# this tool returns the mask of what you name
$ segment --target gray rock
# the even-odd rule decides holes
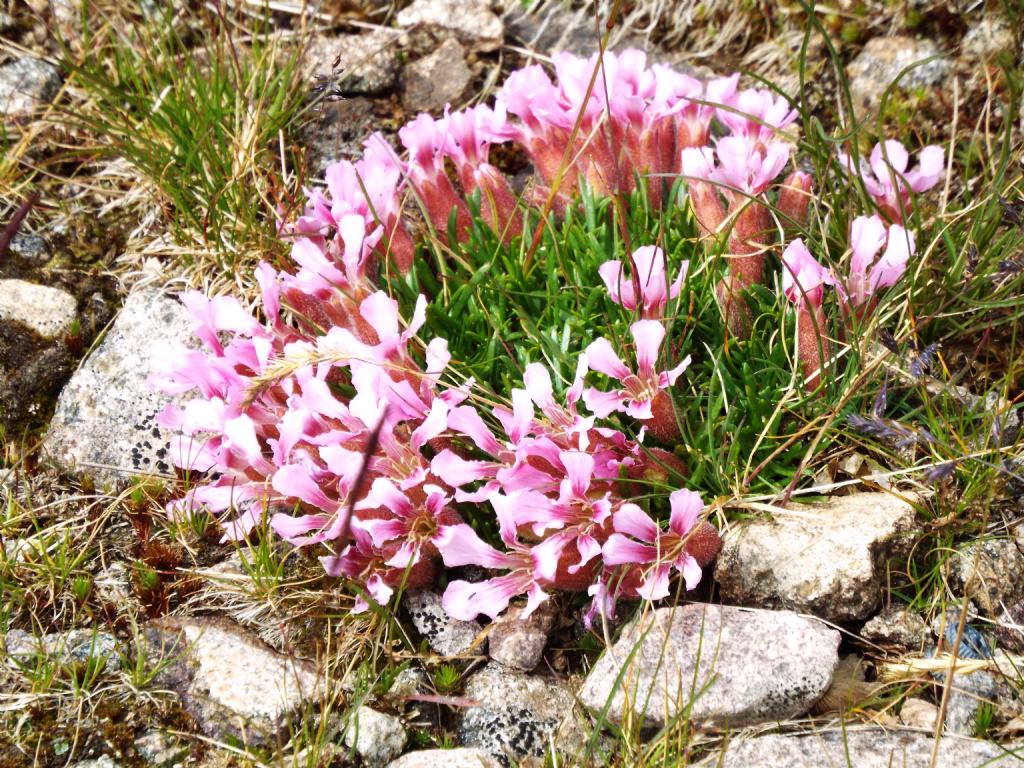
[[[884,609],[864,625],[860,634],[864,639],[879,645],[908,650],[916,650],[920,651],[929,638],[929,630],[922,617],[910,609],[894,606]]]
[[[983,671],[968,674],[956,674],[953,678],[953,688],[948,699],[945,721],[944,725],[946,732],[966,736],[973,735],[975,731],[977,713],[982,704],[994,705],[997,697],[997,681],[993,674]]]
[[[1020,653],[1024,652],[1024,599],[1010,606],[1000,614],[993,628],[993,634],[1001,646],[1015,652]]]
[[[174,736],[159,730],[151,730],[135,739],[134,746],[140,757],[150,765],[160,768],[170,768],[176,763],[183,761],[190,751],[189,745],[180,741]]]
[[[1000,15],[993,14],[984,16],[979,21],[971,26],[961,42],[961,50],[963,55],[971,59],[983,61],[994,57],[1004,52],[1012,52],[1014,48],[1015,38],[1013,30],[1008,20]]]
[[[973,600],[982,614],[993,618],[1001,615],[1006,608],[1014,605],[1024,599],[1024,558],[1015,539],[1001,538],[988,538],[970,542],[958,549],[954,562],[954,574],[964,591],[964,595]]]
[[[177,340],[194,345],[189,317],[179,302],[154,289],[142,289],[130,294],[113,326],[99,347],[90,355],[61,392],[53,419],[43,445],[43,455],[56,463],[88,472],[102,482],[115,483],[135,475],[157,474],[168,475],[174,470],[169,455],[169,435],[156,425],[154,419],[169,401],[167,396],[152,389],[146,381],[166,351],[166,341]]]
[[[386,694],[388,700],[398,706],[404,705],[406,698],[431,693],[431,685],[429,677],[424,670],[418,667],[406,667],[400,671],[393,681]]]
[[[891,494],[881,493],[863,493],[831,498],[825,503],[811,506],[794,505],[774,521],[756,520],[734,526],[724,535],[723,548],[714,571],[725,602],[769,608],[786,608],[836,622],[865,618],[878,608],[889,559],[905,551],[911,541],[906,534],[913,527],[915,514],[913,506]]]
[[[465,61],[465,53],[461,45],[453,39],[447,39],[432,53],[414,62],[406,67],[401,75],[402,93],[402,103],[405,109],[411,112],[438,111],[447,104],[455,102],[464,92],[474,76]]]
[[[578,750],[585,740],[574,706],[573,694],[566,685],[550,678],[528,675],[492,662],[468,679],[463,696],[480,704],[463,709],[457,729],[463,746],[479,748],[506,765],[515,765],[529,757],[543,757],[557,732],[559,747],[569,753]]]
[[[15,279],[0,280],[0,321],[17,322],[29,328],[45,339],[52,339],[62,336],[68,332],[77,317],[77,303],[73,295],[59,289]]]
[[[389,764],[387,768],[499,768],[502,764],[481,750],[472,748],[457,748],[455,749],[442,749],[420,750],[408,753]]]
[[[919,729],[930,732],[934,732],[939,713],[938,707],[933,703],[917,698],[908,698],[903,702],[899,714],[900,721],[908,727]]]
[[[469,49],[477,51],[495,50],[503,44],[504,30],[502,21],[491,9],[488,0],[417,0],[397,14],[396,23],[399,28],[426,30],[439,39],[453,36]]]
[[[50,259],[50,252],[48,243],[42,236],[32,233],[21,232],[15,235],[12,239],[9,246],[9,254],[29,263],[40,266]]]
[[[398,72],[398,40],[401,35],[398,31],[380,28],[356,35],[321,36],[314,39],[307,50],[306,59],[310,78],[325,78],[333,83],[339,93],[345,95],[368,94],[379,94],[388,91],[394,83]]]
[[[859,768],[930,768],[933,739],[930,735],[914,732],[904,732],[876,727],[848,728],[816,732],[809,735],[783,735],[777,734],[730,740],[723,752],[712,755],[697,765],[720,768],[822,768],[826,766],[855,766]],[[1017,757],[999,745],[978,740],[953,737],[940,738],[936,766],[966,767],[1019,764],[1024,752],[1018,750]]]
[[[25,56],[0,67],[0,114],[10,118],[14,118],[30,116],[39,108],[52,101],[59,90],[61,83],[61,76],[57,67],[45,61],[31,56]]]
[[[120,764],[114,758],[109,755],[103,755],[97,758],[80,761],[74,764],[73,768],[120,768]]]
[[[551,600],[543,602],[526,620],[521,618],[523,606],[512,606],[492,624],[488,636],[488,651],[491,658],[509,667],[531,672],[539,663],[550,632],[558,615],[557,605]]]
[[[881,103],[882,96],[891,83],[899,79],[894,91],[910,92],[921,87],[927,91],[935,89],[946,81],[951,68],[948,59],[938,55],[941,51],[933,41],[902,36],[874,38],[867,43],[861,53],[848,65],[847,70],[855,111],[861,116],[865,116],[877,110]],[[902,71],[919,62],[924,62],[904,73]]]
[[[462,621],[451,618],[442,606],[440,596],[429,590],[412,590],[403,597],[403,604],[411,619],[414,627],[419,634],[427,640],[430,646],[435,652],[444,656],[457,656],[468,652],[482,629],[478,622],[472,621]]]
[[[120,668],[119,652],[122,648],[114,636],[108,632],[80,629],[38,636],[22,630],[12,629],[5,634],[5,648],[8,656],[22,663],[31,663],[31,658],[38,655],[50,656],[65,664],[84,664],[93,659],[104,662],[104,673],[109,674],[116,674]]]
[[[367,766],[382,766],[399,756],[407,743],[408,736],[400,720],[392,715],[384,714],[365,706],[360,706],[350,720],[344,735],[344,743],[357,752]]]
[[[684,712],[696,727],[737,728],[752,724],[782,720],[803,714],[828,690],[838,663],[839,633],[820,622],[787,611],[778,612],[702,604],[653,610],[625,627],[616,643],[601,656],[587,677],[579,698],[591,711],[602,712],[607,706],[607,718],[621,723],[628,707],[650,728],[664,727],[666,720]]]
[[[256,746],[271,743],[281,734],[288,722],[304,706],[323,694],[323,685],[313,665],[307,661],[275,652],[249,632],[228,620],[202,617],[165,617],[149,623],[144,632],[147,656],[154,663],[164,664],[155,681],[177,693],[184,707],[196,720],[203,733],[216,739],[235,738]]]
[[[302,142],[308,149],[306,158],[308,178],[319,181],[330,164],[342,159],[356,160],[363,152],[362,144],[378,125],[374,101],[368,98],[357,96],[332,103],[323,103],[318,109],[318,114],[302,128]]]

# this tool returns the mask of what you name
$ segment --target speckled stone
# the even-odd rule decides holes
[[[440,596],[429,590],[412,590],[403,597],[403,605],[408,613],[416,631],[427,640],[430,646],[436,653],[446,656],[455,656],[467,653],[482,629],[478,622],[456,620],[449,616],[442,606]]]
[[[843,729],[825,730],[808,735],[770,735],[730,740],[723,752],[713,754],[697,765],[712,768],[822,768],[829,766],[855,766],[861,768],[930,768],[933,739],[927,734],[872,727],[857,728],[848,726]],[[999,745],[983,741],[949,736],[940,738],[936,766],[958,768],[1019,765],[1024,752],[1018,749],[1016,757]]]
[[[481,750],[472,748],[457,748],[455,749],[435,749],[414,751],[406,754],[389,764],[386,768],[498,768],[501,764],[489,755]]]
[[[488,652],[491,658],[509,667],[531,672],[539,663],[550,632],[558,615],[557,604],[550,599],[543,603],[526,619],[521,618],[523,606],[513,606],[492,623],[488,636]]]
[[[310,78],[326,78],[333,83],[339,93],[346,95],[369,94],[380,94],[391,88],[395,81],[398,70],[398,39],[402,34],[394,30],[376,29],[355,35],[320,36],[313,39],[305,54]]]
[[[401,74],[402,104],[410,112],[440,111],[447,104],[457,102],[472,80],[472,73],[465,60],[465,50],[455,39],[447,39],[435,51],[407,66]]]
[[[46,339],[53,339],[68,333],[77,316],[77,303],[73,295],[59,289],[15,279],[0,280],[0,321],[12,321],[20,323]]]
[[[25,56],[0,67],[0,116],[11,118],[28,117],[39,108],[53,100],[59,90],[61,82],[60,71],[53,64],[31,56]]]
[[[829,688],[837,665],[840,634],[820,622],[785,611],[748,610],[726,606],[691,604],[679,607],[658,609],[627,625],[612,648],[603,654],[590,672],[580,693],[580,699],[591,711],[600,712],[608,705],[607,718],[619,724],[629,707],[643,718],[645,727],[660,728],[670,718],[688,707],[691,724],[707,728],[736,728],[798,716],[807,711]]]
[[[408,736],[399,719],[395,716],[379,712],[369,707],[360,706],[349,722],[343,738],[346,745],[356,751],[365,765],[371,767],[384,765],[400,755],[408,740]]]
[[[85,629],[71,630],[66,632],[48,634],[38,637],[22,630],[11,629],[4,636],[6,654],[10,657],[24,662],[36,655],[44,655],[52,657],[65,664],[76,663],[82,664],[90,659],[103,660],[105,674],[116,674],[120,668],[119,652],[122,648],[114,636],[107,632]]]
[[[915,512],[913,505],[888,493],[861,493],[831,498],[824,504],[791,506],[774,520],[754,520],[733,527],[723,536],[723,548],[714,571],[725,603],[786,609],[812,614],[829,621],[840,622],[865,618],[878,608],[888,561],[906,550],[912,541],[908,534],[914,526]]]
[[[396,22],[398,27],[408,29],[415,28],[428,30],[439,37],[452,36],[472,50],[481,51],[495,50],[503,44],[504,30],[502,20],[491,10],[489,0],[415,0],[412,4],[397,13]]]
[[[174,736],[159,730],[151,730],[136,738],[134,742],[135,749],[147,764],[156,768],[170,768],[177,763],[182,762],[189,756],[190,748],[188,744],[180,741]]]
[[[310,662],[275,652],[252,634],[229,620],[202,617],[165,617],[148,624],[145,630],[146,651],[154,663],[160,659],[169,662],[159,673],[155,682],[176,692],[185,708],[196,720],[203,733],[214,738],[242,739],[255,746],[270,743],[283,733],[289,718],[324,692],[316,671]]]
[[[1015,41],[1013,28],[1008,20],[1001,15],[990,14],[983,17],[972,25],[961,42],[961,48],[963,55],[972,59],[981,60],[990,59],[1004,52],[1012,53]]]
[[[573,695],[568,685],[554,679],[525,674],[491,662],[468,679],[462,696],[480,704],[463,709],[457,729],[463,746],[479,748],[507,766],[515,765],[528,757],[543,757],[556,732],[560,748],[570,755],[586,741],[574,707]]]
[[[900,721],[908,727],[933,732],[939,715],[938,707],[934,704],[919,698],[908,698],[902,703],[899,714]]]
[[[921,616],[912,610],[903,607],[891,606],[866,622],[860,634],[865,640],[884,646],[907,650],[921,650],[926,642],[930,639],[928,628]]]
[[[932,40],[900,36],[874,38],[865,45],[862,51],[847,67],[854,107],[859,115],[864,116],[873,112],[879,108],[883,94],[893,81],[900,78],[892,93],[906,92],[921,88],[927,91],[939,88],[946,80],[952,68],[948,59],[940,55],[939,47]],[[918,62],[923,62],[911,69],[906,69]]]
[[[160,360],[166,359],[168,340],[195,346],[190,319],[181,303],[158,290],[148,288],[132,292],[102,343],[86,360],[61,392],[53,419],[43,445],[43,456],[56,463],[91,474],[101,482],[114,483],[147,474],[168,475],[174,471],[169,458],[169,435],[156,425],[155,418],[170,400],[167,396],[152,389],[146,381]]]
[[[1016,604],[1024,598],[1024,557],[1015,538],[985,538],[962,546],[956,553],[954,572],[959,582],[964,588],[964,595],[973,600],[982,614],[991,618],[1000,617],[1005,609]]]
[[[969,674],[957,674],[953,676],[953,687],[948,700],[944,725],[947,733],[969,736],[974,733],[978,709],[984,703],[995,704],[997,696],[997,680],[991,672],[979,671]]]

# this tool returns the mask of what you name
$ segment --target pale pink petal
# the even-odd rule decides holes
[[[625,409],[628,398],[620,392],[604,392],[592,387],[586,389],[583,394],[583,400],[589,410],[599,418],[604,418],[614,412]]]
[[[637,590],[637,594],[644,599],[655,601],[667,597],[670,593],[669,585],[670,565],[666,563],[660,563],[653,566],[645,576],[644,581]]]
[[[629,535],[646,542],[651,543],[656,541],[661,532],[656,523],[636,504],[625,503],[613,514],[613,526],[616,532]]]
[[[308,474],[308,470],[302,466],[292,464],[283,466],[275,473],[272,479],[272,487],[284,496],[301,499],[307,503],[324,510],[332,512],[338,508],[338,503],[328,498],[315,480]]]
[[[590,370],[604,374],[620,381],[630,374],[629,370],[614,351],[609,341],[605,337],[600,337],[591,343],[585,350]]]
[[[400,520],[394,519],[387,520],[381,519],[368,519],[361,521],[360,525],[370,536],[375,547],[381,547],[388,542],[407,535],[408,531],[406,523]],[[397,566],[404,567],[407,562]]]
[[[546,367],[539,363],[529,363],[524,372],[524,386],[534,403],[542,410],[554,406],[553,391],[551,377]]]
[[[935,186],[941,178],[945,169],[945,157],[943,148],[936,145],[929,145],[922,149],[918,157],[919,163],[918,167],[906,174],[907,185],[916,193],[921,193]]]
[[[644,379],[651,379],[660,348],[666,332],[662,322],[655,320],[642,320],[634,323],[630,326],[631,333],[634,339],[639,376]]]
[[[637,303],[633,288],[632,281],[624,275],[621,262],[617,260],[604,262],[599,268],[599,274],[607,288],[611,299],[616,303],[621,305],[630,310],[636,310]]]
[[[530,584],[527,593],[527,602],[521,615],[522,618],[527,618],[545,601],[550,597],[546,594],[536,582]]]
[[[888,140],[883,143],[876,144],[870,155],[870,162],[872,170],[879,181],[888,186],[894,186],[892,179],[894,175],[898,179],[907,169],[909,158],[907,150],[900,142],[893,140]]]
[[[448,417],[448,428],[467,436],[483,451],[493,456],[499,455],[503,450],[501,445],[487,426],[475,408],[467,406],[461,406],[451,410]]]
[[[516,558],[500,552],[481,540],[473,529],[465,523],[452,526],[445,526],[434,541],[446,566],[451,567],[466,565],[477,565],[487,568],[510,568],[519,563]]]
[[[489,462],[463,459],[448,449],[444,449],[431,460],[431,471],[448,485],[458,487],[474,481],[495,477],[496,466],[493,462]]]
[[[514,572],[509,574],[481,582],[454,581],[449,584],[442,597],[442,606],[451,617],[464,621],[473,621],[482,613],[493,619],[505,610],[512,598],[528,590],[532,581],[528,574]]]
[[[593,455],[580,451],[565,451],[560,454],[560,461],[565,469],[573,497],[579,499],[585,498],[593,477],[595,462]]]
[[[681,537],[685,536],[693,527],[704,507],[700,495],[687,489],[679,489],[670,495],[670,529]]]
[[[684,554],[680,559],[682,560],[682,567],[680,567],[680,563],[677,559],[676,568],[681,571],[687,591],[694,589],[699,583],[702,577],[702,570],[700,566],[694,558],[688,554]]]

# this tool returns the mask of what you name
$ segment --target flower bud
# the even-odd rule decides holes
[[[788,176],[781,187],[778,202],[778,211],[783,216],[783,225],[802,227],[806,225],[811,194],[812,180],[809,174],[799,171],[795,171]]]

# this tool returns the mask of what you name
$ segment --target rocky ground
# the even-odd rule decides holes
[[[0,105],[8,160],[0,160],[0,295],[0,417],[4,438],[0,625],[5,629],[0,678],[0,765],[147,766],[260,764],[422,767],[541,765],[552,749],[562,764],[849,765],[1010,765],[1024,757],[1016,748],[1023,726],[1024,529],[1018,534],[1019,494],[1004,505],[1009,518],[983,539],[956,543],[937,572],[942,603],[893,591],[894,572],[916,555],[934,485],[853,483],[848,494],[734,521],[700,602],[641,608],[627,624],[588,634],[568,601],[522,619],[516,610],[488,626],[449,619],[433,591],[408,592],[394,615],[348,616],[352,596],[324,577],[315,559],[264,540],[241,547],[223,543],[213,521],[170,524],[161,512],[178,478],[167,459],[168,438],[153,420],[167,400],[146,386],[171,340],[191,340],[191,323],[173,291],[199,273],[183,268],[159,223],[160,203],[124,202],[138,180],[114,160],[74,157],[77,129],[63,124],[81,97],[68,65],[89,44],[74,2],[31,0],[0,12]],[[501,73],[561,46],[586,54],[596,46],[593,10],[547,1],[531,13],[481,0],[414,0],[399,9],[331,2],[311,21],[281,2],[274,23],[309,42],[301,64],[310,99],[328,96],[307,112],[296,137],[304,164],[290,179],[314,179],[336,157],[352,157],[372,130],[394,131],[408,116],[478,99],[493,89]],[[807,37],[806,94],[823,123],[844,110],[932,142],[974,129],[982,147],[1023,116],[1007,111],[1023,49],[1012,5],[839,2]],[[616,43],[646,46],[653,58],[701,73],[748,66],[793,93],[799,86],[804,16],[789,4],[700,4],[677,0],[675,14],[638,2],[615,31]],[[876,469],[855,453],[827,479],[860,477]],[[246,284],[247,278],[217,273],[204,282]],[[835,99],[839,72],[849,78],[849,98]]]

